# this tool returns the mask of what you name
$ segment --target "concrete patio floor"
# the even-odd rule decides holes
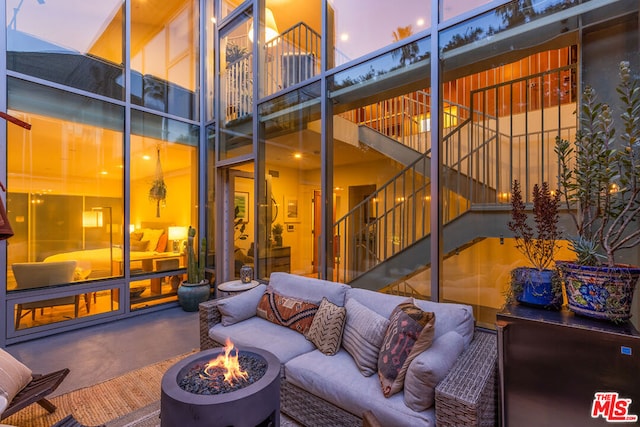
[[[51,397],[96,384],[150,364],[199,349],[198,312],[185,312],[178,306],[130,318],[116,321],[8,346],[5,350],[27,365],[36,373],[44,373],[68,367],[71,372]],[[281,421],[281,427],[295,427],[300,425],[283,415]]]

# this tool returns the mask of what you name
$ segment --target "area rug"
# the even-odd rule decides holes
[[[143,427],[160,425],[158,419],[162,377],[169,367],[193,352],[176,357],[147,366],[93,386],[73,391],[50,399],[53,404],[57,406],[57,410],[51,415],[39,405],[34,404],[3,420],[2,423],[20,427],[49,427],[71,413],[79,423],[90,426],[105,424],[110,427]]]

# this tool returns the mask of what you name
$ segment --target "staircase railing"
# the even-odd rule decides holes
[[[321,36],[302,21],[285,31],[265,44],[264,64],[260,74],[263,76],[262,87],[265,96],[308,79],[320,73],[320,65],[319,58],[321,46]],[[226,66],[222,80],[226,122],[242,119],[251,115],[253,102],[253,53],[250,52]]]
[[[359,125],[367,126],[388,137],[418,152],[423,153],[430,149],[430,93],[422,90],[409,94],[380,101],[376,103],[340,114],[342,117]],[[443,126],[446,131],[457,126],[461,122],[469,117],[469,108],[453,102],[445,101],[443,109]]]
[[[269,95],[310,78],[320,73],[321,35],[303,22],[299,22],[268,42],[265,47],[264,82],[265,95]]]

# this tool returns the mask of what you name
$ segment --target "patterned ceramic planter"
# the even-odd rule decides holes
[[[198,311],[200,303],[208,300],[210,293],[210,285],[207,279],[199,283],[192,283],[182,282],[181,286],[177,289],[178,300],[183,310],[190,312]]]
[[[526,305],[555,309],[559,309],[562,304],[562,295],[560,285],[555,291],[553,285],[553,276],[556,271],[548,269],[540,271],[534,268],[526,267],[520,267],[513,270],[511,274],[512,280],[512,286],[514,291],[514,295],[517,301]]]
[[[569,309],[578,314],[599,319],[605,319],[617,322],[628,320],[631,316],[630,311],[636,284],[640,276],[640,268],[622,266],[610,267],[603,267],[583,266],[568,262],[555,262],[561,271],[565,284]]]

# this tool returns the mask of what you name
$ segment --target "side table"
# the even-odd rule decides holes
[[[217,288],[217,297],[229,296],[236,294],[241,293],[254,288],[259,285],[259,281],[253,280],[248,283],[242,283],[241,280],[234,280],[219,284]]]

